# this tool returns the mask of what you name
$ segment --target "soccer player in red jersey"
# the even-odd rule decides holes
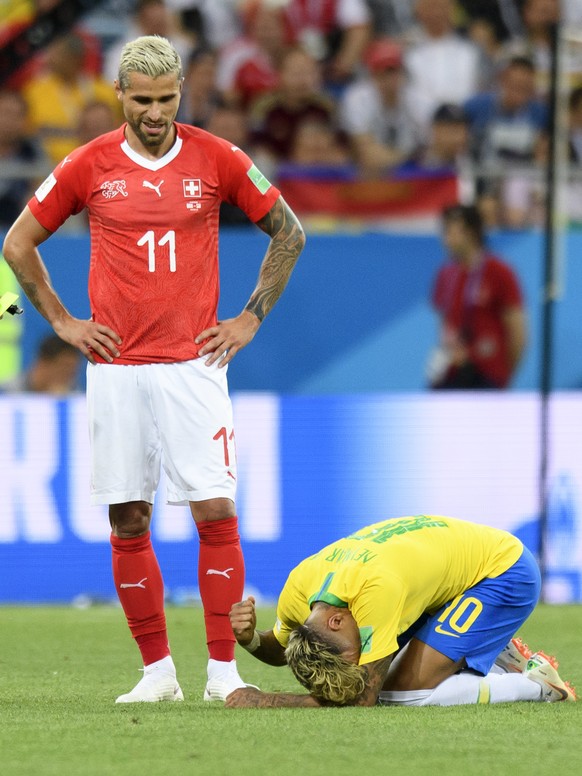
[[[527,337],[525,316],[519,282],[510,266],[486,250],[484,243],[482,218],[476,206],[470,205],[456,205],[446,208],[443,214],[444,242],[450,254],[450,260],[438,272],[433,291],[433,303],[441,319],[441,342],[429,366],[429,377],[432,387],[438,389],[491,389],[507,387],[522,357]]]
[[[280,195],[239,148],[202,130],[175,122],[183,84],[180,58],[167,39],[146,35],[127,44],[122,52],[116,89],[127,123],[70,153],[41,185],[5,238],[4,253],[27,296],[62,339],[76,346],[88,359],[87,391],[92,453],[92,503],[109,505],[114,582],[132,634],[140,650],[145,668],[143,679],[117,702],[170,701],[183,699],[169,647],[163,601],[163,580],[149,536],[152,507],[162,464],[168,479],[168,503],[189,503],[200,536],[199,579],[209,653],[205,700],[223,700],[233,689],[244,687],[234,660],[235,639],[227,616],[233,603],[242,599],[244,570],[235,506],[236,472],[233,423],[225,367],[252,338],[285,287],[305,241],[301,225]],[[234,318],[217,321],[219,208],[222,200],[237,205],[271,238],[253,293],[242,312]],[[91,233],[89,288],[92,316],[89,321],[73,318],[60,301],[37,249],[69,216],[87,208]]]

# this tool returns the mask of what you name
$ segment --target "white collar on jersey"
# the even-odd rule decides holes
[[[154,160],[146,159],[131,148],[125,139],[121,145],[121,150],[134,162],[140,166],[151,171],[156,171],[164,167],[176,158],[180,151],[182,146],[182,140],[178,135],[174,144],[170,150],[161,158]]]

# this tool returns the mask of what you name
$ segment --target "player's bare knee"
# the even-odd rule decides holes
[[[215,498],[202,501],[194,502],[190,502],[190,507],[193,518],[197,523],[200,522],[212,521],[231,518],[236,516],[236,508],[234,502],[228,498]]]
[[[139,501],[122,504],[114,504],[109,506],[109,518],[113,533],[120,538],[132,538],[145,534],[149,529],[151,520],[152,506],[146,502]]]

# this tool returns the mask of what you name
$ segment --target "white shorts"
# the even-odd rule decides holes
[[[204,358],[186,362],[136,365],[89,364],[87,371],[87,398],[92,461],[91,503],[96,504],[113,504],[140,500],[153,504],[162,465],[167,476],[167,503],[179,504],[219,497],[235,499],[237,477],[232,408],[227,385],[226,368],[205,365]]]

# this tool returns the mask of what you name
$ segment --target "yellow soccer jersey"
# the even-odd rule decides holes
[[[312,603],[318,601],[349,608],[359,627],[362,640],[361,664],[369,663],[394,653],[398,648],[397,637],[404,632],[425,612],[433,613],[443,605],[485,578],[497,577],[513,565],[522,554],[523,544],[506,531],[442,516],[421,515],[387,520],[371,525],[333,543],[303,561],[291,572],[279,597],[274,635],[282,645],[286,647],[291,631],[308,618]]]

